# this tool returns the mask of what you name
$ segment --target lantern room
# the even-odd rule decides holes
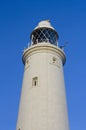
[[[55,30],[51,25],[49,20],[44,20],[46,21],[41,21],[38,25],[33,31],[31,34],[30,39],[31,37],[31,45],[33,45],[41,43],[49,43],[57,46],[58,40],[59,37],[57,32]]]

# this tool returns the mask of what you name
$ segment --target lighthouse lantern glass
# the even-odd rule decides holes
[[[57,45],[57,34],[54,30],[47,28],[38,28],[40,29],[35,29],[37,30],[33,31],[31,39],[32,39],[32,44],[34,45],[35,44],[44,42],[49,43],[56,45]]]

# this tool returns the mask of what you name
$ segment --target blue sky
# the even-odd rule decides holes
[[[27,46],[30,41],[29,36],[32,31],[36,25],[37,25],[40,20],[50,19],[51,22],[57,31],[59,35],[59,45],[61,45],[68,41],[68,44],[65,50],[66,55],[67,59],[66,63],[64,67],[65,82],[66,86],[67,101],[68,105],[68,111],[70,127],[70,130],[81,130],[86,129],[86,4],[85,0],[70,0],[72,1],[66,0],[42,0],[44,1],[38,0],[33,0],[35,1],[29,0],[0,0],[0,130],[15,130],[17,118],[19,101],[20,97],[21,88],[23,75],[23,71],[24,67],[22,63],[22,57],[23,49]]]

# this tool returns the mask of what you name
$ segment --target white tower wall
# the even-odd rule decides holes
[[[25,65],[23,81],[22,89],[21,98],[20,104],[18,117],[17,126],[16,130],[69,130],[68,123],[67,111],[66,104],[65,88],[64,81],[63,69],[63,65],[65,62],[65,56],[63,51],[54,45],[50,44],[43,43],[39,43],[39,44],[32,46],[28,48],[24,51],[23,57],[23,61]]]

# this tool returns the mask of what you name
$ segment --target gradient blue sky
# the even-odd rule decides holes
[[[63,43],[67,41],[69,43],[65,49],[65,51],[67,59],[64,69],[66,89],[68,108],[69,121],[70,125],[70,130],[85,130],[86,128],[86,1],[84,0],[70,0],[72,1],[66,0],[31,0],[0,0],[0,130],[15,130],[17,118],[19,101],[23,75],[23,71],[24,67],[22,63],[22,55],[24,47],[27,47],[28,42],[30,42],[29,35],[40,20],[50,19],[50,20],[52,24],[56,29],[59,35],[59,45],[65,44]]]

